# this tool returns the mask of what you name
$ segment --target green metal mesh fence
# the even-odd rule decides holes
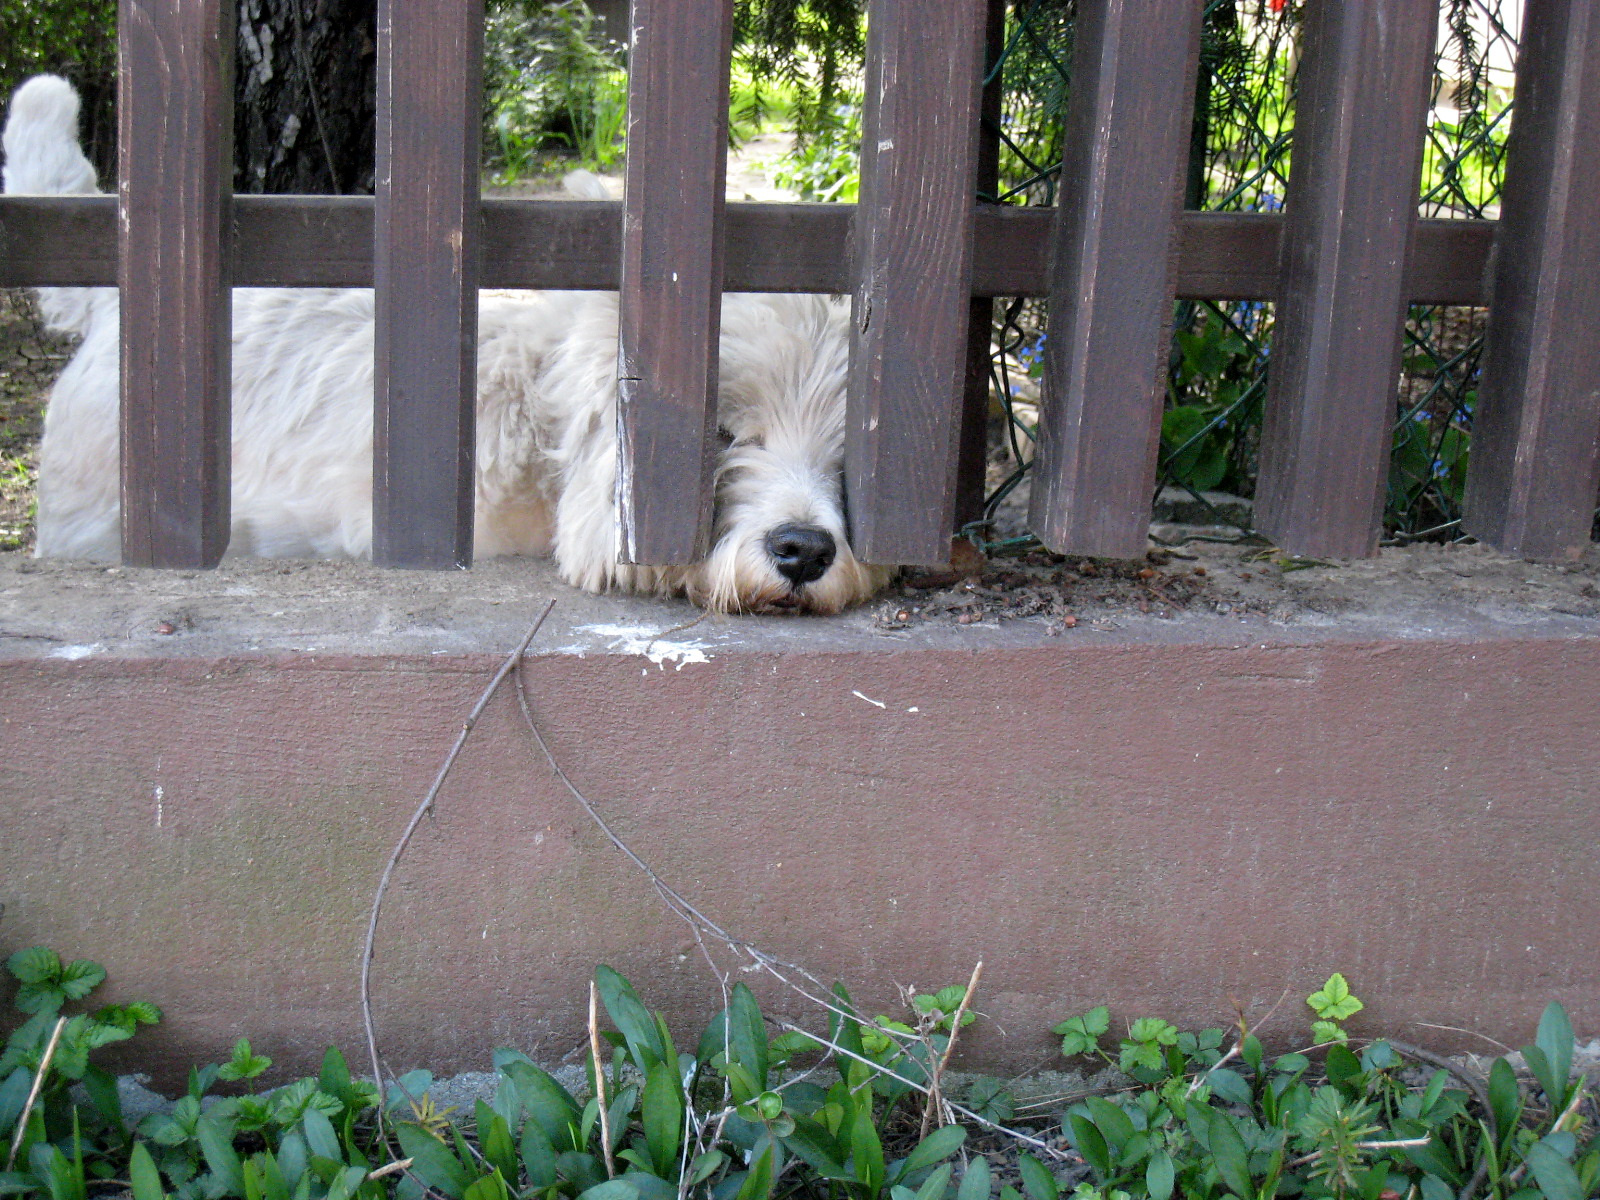
[[[1262,404],[1271,358],[1272,304],[1261,301],[1181,301],[1176,308],[1162,440],[1161,483],[1165,500],[1186,499],[1186,519],[1214,523],[1235,536],[1249,533],[1248,506],[1225,501],[1217,493],[1249,500],[1253,493]],[[1186,207],[1218,211],[1278,211],[1287,193],[1301,14],[1305,0],[1208,0],[1187,184]],[[1485,310],[1434,305],[1411,309],[1406,328],[1403,378],[1397,393],[1394,447],[1385,515],[1385,538],[1391,542],[1457,536],[1483,341]],[[1493,218],[1498,212],[1522,0],[1442,0],[1419,214],[1431,218]],[[991,69],[1004,77],[1000,185],[993,199],[1007,203],[1052,205],[1061,153],[1060,130],[1070,84],[1073,14],[1072,0],[1018,0],[1008,15],[1006,47]],[[1014,502],[1031,458],[1046,319],[1043,303],[1016,299],[997,303],[993,380],[999,436],[992,456],[986,523],[970,531],[994,549],[1026,543]]]

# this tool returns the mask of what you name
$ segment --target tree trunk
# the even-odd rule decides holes
[[[240,0],[237,31],[235,138],[235,189],[247,193],[371,193],[374,174],[376,0]]]

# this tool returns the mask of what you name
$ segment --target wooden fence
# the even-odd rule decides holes
[[[999,104],[981,64],[1001,33],[1001,0],[871,0],[860,205],[723,204],[731,0],[634,0],[626,198],[620,204],[481,199],[477,190],[482,0],[382,0],[377,197],[234,197],[230,193],[232,27],[229,0],[122,0],[119,196],[0,199],[0,284],[123,286],[123,538],[129,564],[213,566],[228,542],[228,286],[375,285],[377,296],[374,559],[392,566],[445,568],[470,562],[475,299],[478,287],[621,289],[620,513],[628,561],[678,563],[704,553],[709,531],[717,307],[720,290],[849,292],[854,298],[846,473],[853,546],[869,562],[937,563],[980,488],[987,406],[988,296],[1049,296],[1051,326],[1031,522],[1048,545],[1069,553],[1141,555],[1154,487],[1172,298],[1271,299],[1279,304],[1257,491],[1256,525],[1290,553],[1355,557],[1375,550],[1407,302],[1490,305],[1489,350],[1475,418],[1465,528],[1502,548],[1531,557],[1574,556],[1588,543],[1600,467],[1600,185],[1600,0],[1528,0],[1501,220],[1420,221],[1415,215],[1438,0],[1306,0],[1291,194],[1285,215],[1180,212],[1202,0],[1079,0],[1061,204],[1055,211],[974,204],[996,162],[979,117]]]

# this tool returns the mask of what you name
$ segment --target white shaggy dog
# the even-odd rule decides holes
[[[479,318],[475,522],[476,556],[553,552],[562,578],[586,590],[679,593],[718,611],[796,610],[830,614],[870,596],[888,579],[886,570],[857,561],[847,543],[841,492],[848,334],[845,305],[812,296],[726,295],[722,308],[718,418],[725,444],[716,463],[714,544],[705,560],[681,568],[619,565],[615,514],[617,306],[614,294],[484,293]],[[366,556],[371,546],[374,299],[368,290],[238,289],[232,295],[232,554],[274,557]],[[49,324],[84,338],[49,399],[40,454],[37,554],[113,561],[119,556],[118,301],[114,288],[40,289],[40,304]],[[40,75],[17,90],[4,132],[6,192],[53,194],[95,192],[94,172],[77,145],[78,96],[64,79]]]

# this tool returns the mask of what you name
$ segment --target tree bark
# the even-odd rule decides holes
[[[376,50],[375,40],[376,0],[240,0],[237,29],[235,136],[235,189],[247,193],[369,193],[373,190]]]

